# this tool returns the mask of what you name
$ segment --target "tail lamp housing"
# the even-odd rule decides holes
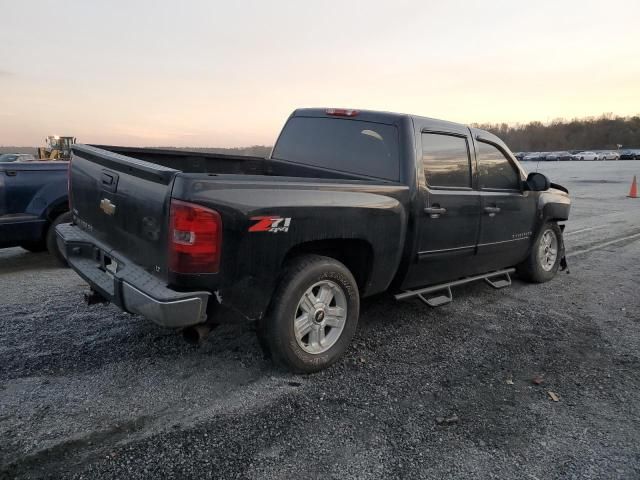
[[[222,223],[220,215],[217,211],[198,205],[178,200],[172,200],[170,207],[169,236],[169,270],[178,273],[192,274],[197,273],[218,273],[220,264],[222,237]]]

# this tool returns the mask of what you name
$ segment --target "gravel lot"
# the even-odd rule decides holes
[[[49,256],[12,249],[0,251],[0,478],[267,478],[486,478],[541,479],[566,478],[640,478],[640,200],[625,199],[633,173],[640,176],[640,161],[542,164],[539,169],[571,190],[574,204],[566,236],[571,271],[542,286],[514,281],[512,288],[496,291],[481,283],[455,289],[453,304],[432,310],[415,301],[397,303],[385,296],[365,301],[358,334],[344,361],[314,376],[291,375],[276,369],[262,358],[252,327],[229,314],[203,347],[188,346],[179,335],[111,306],[85,306],[81,300],[85,285],[72,271],[56,268]]]

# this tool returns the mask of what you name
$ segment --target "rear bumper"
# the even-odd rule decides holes
[[[56,229],[58,246],[70,265],[95,291],[125,311],[143,316],[162,326],[176,328],[194,325],[205,321],[207,304],[211,294],[205,291],[181,292],[170,289],[160,280],[98,241],[75,225],[61,224]],[[114,272],[105,267],[110,258],[115,260],[118,266]]]

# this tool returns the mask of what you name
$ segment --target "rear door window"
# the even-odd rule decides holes
[[[478,140],[477,145],[477,160],[478,164],[480,188],[487,189],[512,190],[520,190],[520,176],[519,172],[498,148],[490,144]]]
[[[427,184],[431,187],[438,188],[471,188],[471,179],[470,160],[468,143],[465,137],[436,133],[422,133],[422,162]]]
[[[396,126],[348,119],[313,117],[292,117],[285,126],[272,154],[272,158],[282,160],[395,181],[399,180],[398,132]]]

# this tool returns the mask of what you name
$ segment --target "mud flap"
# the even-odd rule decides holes
[[[560,240],[559,238],[560,244],[560,270],[562,271],[566,271],[567,275],[568,273],[569,275],[570,271],[568,268],[568,264],[566,259],[565,246],[563,236],[562,234]],[[563,224],[564,225],[559,225],[560,228],[563,235],[565,229],[565,225]]]

